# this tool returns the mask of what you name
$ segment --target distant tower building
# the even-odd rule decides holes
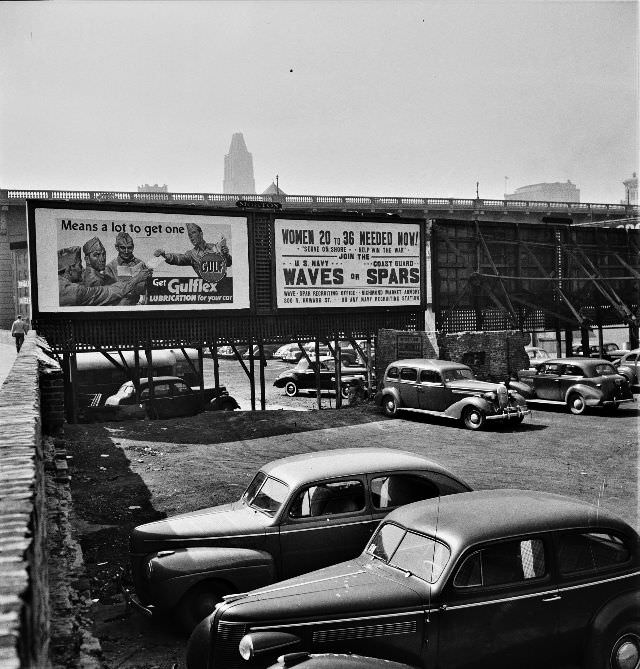
[[[625,199],[622,204],[638,205],[638,181],[637,174],[634,172],[631,178],[627,179],[623,183],[625,187]]]
[[[511,194],[505,194],[504,200],[515,200],[538,201],[580,203],[580,190],[570,181],[566,182],[542,183],[529,185],[518,188]]]
[[[224,157],[224,172],[223,193],[236,194],[256,194],[252,154],[248,152],[242,133],[234,133],[232,137],[229,153]]]
[[[168,192],[168,185],[165,184],[161,186],[157,184],[151,185],[145,184],[137,187],[138,192]]]

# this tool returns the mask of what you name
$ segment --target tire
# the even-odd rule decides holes
[[[349,385],[342,384],[341,386],[341,390],[340,394],[343,399],[349,399],[352,387]]]
[[[462,420],[466,428],[475,431],[481,429],[484,425],[486,417],[483,411],[474,406],[469,406],[463,411]]]
[[[235,402],[229,398],[221,402],[221,404],[219,410],[224,411],[231,411],[235,410],[236,406]]]
[[[636,621],[620,625],[613,629],[606,632],[603,636],[596,640],[594,644],[589,650],[587,664],[588,669],[638,669],[640,665],[640,622]]]
[[[581,415],[585,413],[587,408],[586,402],[583,396],[579,393],[573,392],[575,393],[571,393],[567,399],[567,405],[571,413],[575,415]]]
[[[292,397],[296,396],[298,392],[298,388],[296,383],[292,381],[288,381],[285,386],[285,392],[287,396]]]
[[[518,424],[522,423],[525,417],[524,415],[521,415],[513,419],[513,423],[514,421],[517,425]]]
[[[221,601],[223,595],[228,594],[229,589],[217,584],[209,582],[202,582],[194,586],[182,597],[175,610],[176,618],[184,632],[190,634],[197,624],[206,617],[213,612],[216,604]]]
[[[383,410],[384,414],[390,417],[394,417],[397,415],[398,409],[397,403],[394,397],[390,395],[383,398]]]

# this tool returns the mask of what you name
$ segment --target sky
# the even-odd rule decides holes
[[[242,132],[253,159],[258,194],[279,176],[279,186],[288,194],[463,197],[499,198],[528,183],[572,181],[580,189],[582,202],[620,202],[625,196],[623,181],[638,171],[638,4],[634,1],[533,1],[287,0],[184,2],[112,2],[0,2],[0,188],[135,191],[140,184],[167,184],[171,192],[223,192],[224,160],[234,132]]]

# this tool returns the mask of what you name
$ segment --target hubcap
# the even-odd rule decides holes
[[[635,669],[638,667],[640,660],[640,650],[637,639],[627,637],[617,644],[614,650],[613,657],[613,663],[614,669]]]
[[[478,413],[476,412],[472,412],[469,416],[469,420],[472,424],[477,425],[480,423],[480,417]]]

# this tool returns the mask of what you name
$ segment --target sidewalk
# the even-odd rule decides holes
[[[15,343],[8,330],[0,330],[0,384],[3,383],[13,364],[16,357]]]

